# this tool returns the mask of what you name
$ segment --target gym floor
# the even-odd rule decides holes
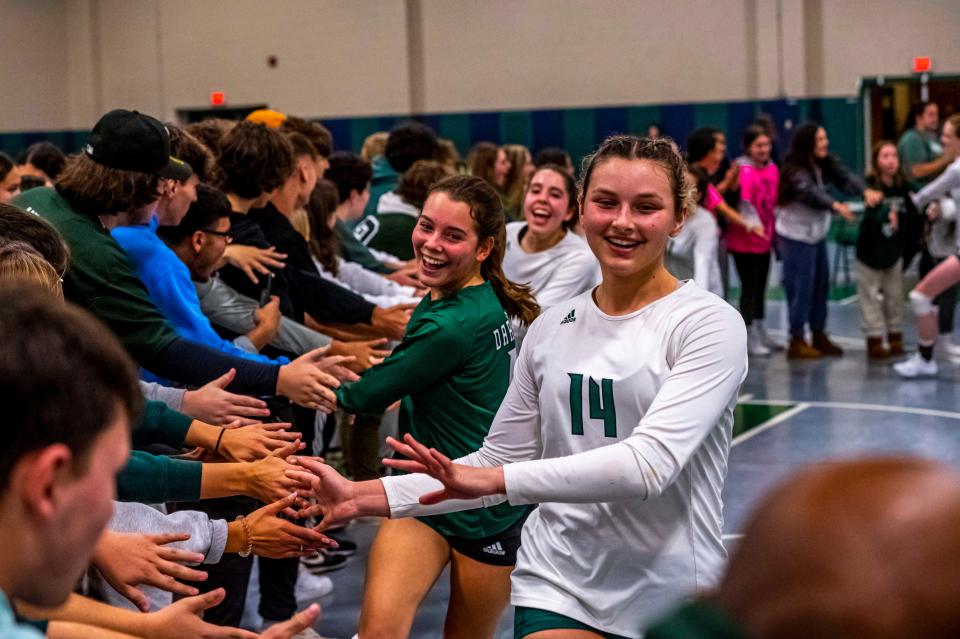
[[[802,465],[824,460],[887,453],[920,455],[954,464],[960,463],[960,395],[955,390],[960,377],[959,366],[941,360],[941,371],[938,379],[901,380],[886,363],[868,363],[859,327],[857,300],[852,296],[831,303],[828,326],[832,335],[847,351],[844,357],[810,361],[787,361],[782,353],[766,358],[751,358],[749,374],[742,388],[728,476],[724,492],[725,539],[729,545],[735,544],[756,501],[786,474]],[[349,639],[356,631],[363,586],[366,552],[376,531],[376,524],[356,523],[347,530],[362,550],[342,570],[330,574],[336,589],[320,601],[324,613],[316,629],[324,636]],[[442,576],[418,612],[411,638],[441,637],[448,591],[446,574]],[[774,335],[784,339],[785,313],[783,301],[770,301],[767,323]],[[508,610],[501,621],[496,639],[512,638],[512,612]],[[915,344],[915,331],[907,308],[905,332],[908,345]],[[256,592],[251,592],[248,609],[256,610]]]

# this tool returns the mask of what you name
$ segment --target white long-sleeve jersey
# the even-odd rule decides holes
[[[735,402],[747,368],[745,327],[739,314],[722,300],[689,281],[670,294],[627,316],[608,316],[597,307],[590,292],[548,309],[531,327],[519,355],[512,382],[481,450],[457,461],[473,466],[504,466],[507,498],[511,504],[541,503],[524,524],[518,562],[512,576],[512,604],[557,612],[602,630],[629,637],[642,637],[640,630],[684,596],[714,584],[724,559],[721,491],[726,474]],[[422,474],[383,478],[392,517],[448,512],[498,503],[503,497],[451,501],[428,507],[418,504],[419,496],[438,489],[440,483]]]

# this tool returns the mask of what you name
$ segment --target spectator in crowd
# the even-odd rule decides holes
[[[775,227],[783,262],[783,280],[788,302],[790,343],[787,353],[788,358],[819,358],[823,356],[840,356],[844,352],[825,334],[829,280],[826,241],[831,222],[831,214],[836,213],[851,223],[856,218],[847,203],[836,200],[827,188],[832,187],[849,196],[863,196],[867,206],[875,206],[883,200],[883,193],[868,188],[829,152],[829,141],[826,130],[816,122],[807,122],[795,130],[790,149],[783,163],[778,195],[778,204]],[[812,342],[806,342],[806,326],[812,331]]]
[[[17,167],[21,177],[30,176],[38,179],[43,186],[51,186],[62,171],[66,161],[64,153],[55,145],[49,142],[38,142],[24,149],[17,157]]]
[[[871,166],[867,178],[867,186],[883,193],[884,199],[875,206],[866,208],[859,227],[856,250],[857,260],[857,283],[862,330],[867,339],[867,356],[871,359],[883,359],[892,355],[899,356],[904,354],[902,329],[903,299],[902,266],[903,240],[900,231],[906,218],[919,216],[910,199],[907,184],[901,171],[896,146],[892,141],[881,140],[874,145],[871,155]],[[888,343],[884,347],[884,336]]]
[[[903,171],[907,179],[907,184],[911,191],[917,192],[943,171],[953,159],[944,154],[938,137],[939,119],[939,106],[933,102],[920,101],[913,104],[904,127],[904,131],[897,143],[897,149]],[[928,272],[935,264],[935,259],[931,257],[925,242],[925,234],[926,226],[922,218],[905,218],[905,224],[901,231],[904,243],[903,268],[908,268],[917,254],[921,255],[921,270]]]
[[[380,131],[369,135],[365,138],[361,148],[360,155],[361,159],[368,163],[373,163],[374,158],[385,155],[387,141],[389,133],[385,131]]]
[[[215,156],[219,156],[221,141],[224,135],[234,127],[237,123],[236,121],[217,118],[208,118],[199,122],[191,123],[185,127],[186,132],[192,135],[204,144]]]
[[[918,102],[910,109],[909,122],[897,143],[897,149],[910,189],[916,192],[938,175],[952,161],[951,157],[944,155],[938,138],[939,120],[939,106],[934,102]]]
[[[125,253],[110,235],[107,227],[115,225],[119,214],[149,210],[161,199],[163,180],[189,181],[191,167],[169,155],[169,138],[161,122],[137,112],[117,110],[104,115],[94,129],[85,153],[71,157],[53,189],[38,187],[18,197],[17,205],[46,219],[61,233],[71,250],[71,267],[64,277],[64,291],[68,299],[91,310],[112,329],[139,364],[161,378],[202,385],[234,368],[238,371],[232,389],[259,395],[283,395],[314,408],[320,405],[336,380],[319,370],[312,357],[285,367],[241,360],[183,338],[172,329],[148,297],[141,281],[134,274]]]
[[[530,178],[535,168],[530,151],[525,146],[518,144],[507,144],[502,147],[510,163],[510,169],[506,177],[505,190],[506,195],[505,212],[510,222],[523,218],[523,201]]]
[[[363,217],[375,216],[380,197],[385,193],[394,190],[399,182],[400,176],[404,173],[418,160],[435,159],[438,152],[438,143],[436,135],[431,128],[419,123],[411,121],[400,124],[393,128],[388,135],[384,155],[372,161],[372,177],[369,198],[364,210]]]
[[[21,180],[19,171],[11,158],[0,151],[0,204],[9,203],[20,194],[21,188]]]
[[[559,165],[546,164],[534,170],[523,200],[524,221],[512,222],[506,225],[506,248],[503,265],[504,274],[512,282],[529,286],[540,307],[545,309],[573,298],[599,283],[599,267],[596,259],[584,240],[571,230],[579,214],[576,185],[572,177]],[[525,329],[521,323],[515,321],[513,327],[519,344]]]
[[[743,133],[743,147],[745,155],[736,161],[739,171],[739,194],[738,211],[748,224],[760,224],[763,230],[762,234],[747,231],[743,226],[732,224],[727,227],[725,240],[728,252],[733,258],[741,284],[739,308],[748,330],[748,354],[762,356],[769,355],[772,350],[782,350],[783,346],[774,340],[767,334],[764,323],[767,282],[774,235],[775,209],[779,183],[779,169],[771,160],[772,140],[764,128],[757,125],[749,125]]]
[[[507,178],[511,168],[511,164],[504,149],[490,142],[478,142],[470,150],[467,156],[467,165],[469,174],[480,178],[489,184],[500,194],[501,200],[505,200],[506,194]]]

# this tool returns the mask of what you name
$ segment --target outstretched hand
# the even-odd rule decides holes
[[[340,526],[352,520],[358,515],[355,497],[355,483],[343,477],[335,470],[317,458],[296,456],[287,460],[301,469],[290,469],[286,471],[287,477],[301,484],[300,496],[315,503],[298,511],[298,517],[318,516],[322,518],[315,530],[321,531]]]
[[[231,393],[226,389],[236,376],[236,369],[230,369],[225,374],[194,391],[187,391],[184,395],[181,412],[209,424],[220,425],[240,420],[243,425],[257,423],[253,418],[269,416],[270,412],[265,402],[257,398]]]
[[[281,513],[292,514],[292,508],[300,501],[296,493],[292,493],[287,497],[262,507],[246,516],[250,534],[249,540],[254,555],[271,558],[288,558],[312,555],[325,548],[337,548],[337,542],[310,528],[304,527],[278,517]]]
[[[429,505],[452,499],[472,499],[484,496],[505,493],[505,485],[502,467],[487,468],[475,467],[457,464],[435,449],[425,447],[409,434],[405,434],[403,442],[387,436],[387,445],[407,459],[396,459],[384,458],[383,463],[389,467],[413,473],[424,473],[438,480],[444,485],[444,489],[423,495],[419,500],[421,504]]]
[[[143,585],[151,586],[179,595],[194,595],[198,592],[196,588],[181,583],[176,580],[201,581],[207,579],[207,573],[184,566],[178,562],[201,563],[205,557],[201,554],[178,549],[167,544],[189,540],[190,535],[186,533],[166,533],[151,535],[136,533],[121,533],[105,529],[97,545],[93,559],[93,563],[112,587],[144,612],[150,610],[150,599],[137,587]]]

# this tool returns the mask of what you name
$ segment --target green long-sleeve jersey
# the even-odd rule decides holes
[[[425,298],[413,312],[404,339],[384,362],[366,371],[359,381],[345,385],[336,391],[340,406],[349,413],[365,413],[382,410],[401,398],[400,431],[410,433],[422,443],[452,458],[461,457],[480,448],[509,385],[512,357],[516,346],[508,318],[489,281],[481,285],[467,287],[448,297],[436,300]],[[511,526],[529,510],[525,507],[512,507],[505,503],[489,508],[420,518],[443,535],[476,539],[498,534]]]

